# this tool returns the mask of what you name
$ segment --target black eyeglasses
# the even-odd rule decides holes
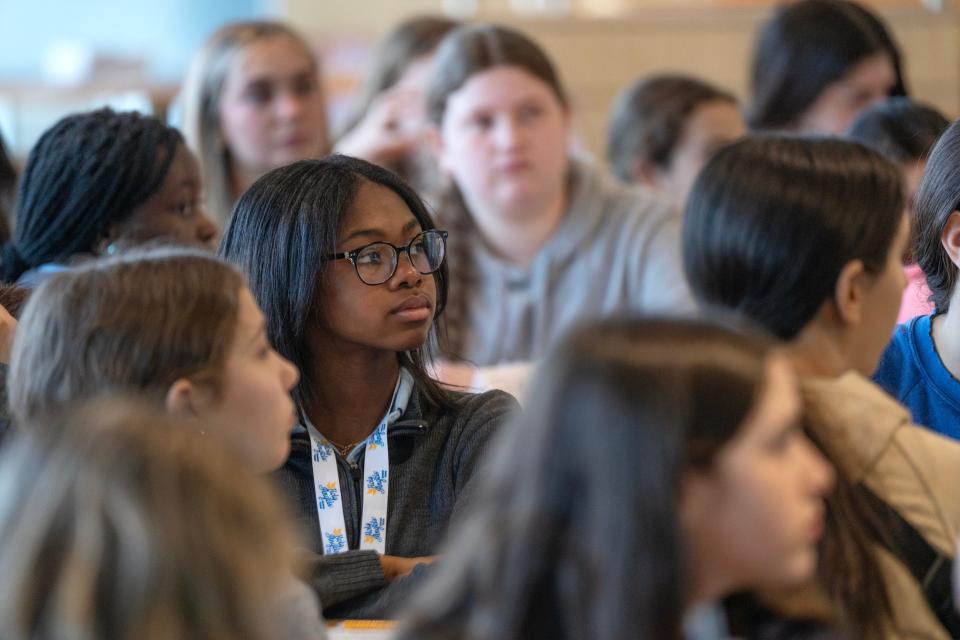
[[[442,230],[432,229],[423,232],[414,237],[406,247],[399,247],[387,242],[375,242],[351,251],[327,255],[324,260],[346,259],[351,262],[360,280],[368,285],[378,285],[388,281],[396,272],[400,253],[406,253],[412,265],[418,273],[425,275],[430,274],[438,270],[442,264],[445,256],[445,244],[448,232]]]

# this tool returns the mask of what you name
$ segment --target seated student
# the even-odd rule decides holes
[[[899,51],[880,18],[861,5],[845,0],[802,0],[780,6],[760,28],[753,54],[750,101],[747,120],[753,130],[788,130],[801,133],[842,135],[862,109],[884,98],[905,93]]]
[[[13,240],[3,246],[0,258],[0,280],[33,288],[52,273],[66,269],[80,258],[113,253],[121,249],[150,241],[166,241],[191,245],[209,245],[217,230],[205,215],[201,203],[202,185],[196,160],[184,144],[179,132],[156,119],[132,112],[117,113],[108,108],[66,117],[45,132],[30,153],[19,183],[16,206],[16,226]]]
[[[209,211],[221,226],[225,226],[236,199],[260,176],[271,169],[302,159],[324,156],[329,150],[325,103],[317,58],[310,46],[295,30],[281,23],[266,21],[251,21],[227,24],[210,36],[195,56],[183,84],[183,129],[188,142],[200,159]]]
[[[630,638],[680,639],[682,626],[693,626],[708,604],[735,590],[763,584],[792,585],[811,578],[816,566],[816,545],[824,524],[823,494],[831,488],[832,470],[802,433],[799,389],[789,361],[760,341],[708,324],[652,319],[605,320],[571,334],[545,361],[533,383],[524,417],[503,436],[486,464],[472,509],[452,535],[446,558],[407,613],[402,640],[458,639],[471,640],[584,638],[607,640]]]
[[[733,95],[693,77],[681,75],[655,75],[640,79],[619,95],[612,109],[607,131],[607,158],[614,174],[625,183],[639,183],[663,194],[681,207],[697,174],[705,162],[718,148],[739,138],[746,133],[746,125]]]
[[[424,197],[438,189],[438,171],[425,146],[426,117],[424,107],[424,97],[436,48],[444,36],[458,26],[457,22],[441,16],[423,15],[408,19],[396,26],[382,41],[374,54],[370,72],[367,76],[357,104],[335,145],[337,152],[365,159],[395,171]]]
[[[949,121],[934,108],[911,100],[905,97],[897,97],[882,101],[864,110],[851,126],[845,137],[875,148],[898,166],[905,182],[905,193],[908,205],[908,214],[912,215],[920,182],[930,150],[949,125]],[[913,260],[909,249],[905,256],[905,271],[908,283],[904,293],[897,322],[904,322],[919,315],[929,314],[933,308],[923,272]]]
[[[261,313],[239,271],[204,251],[169,248],[129,254],[86,264],[71,271],[54,274],[32,293],[16,329],[7,384],[10,409],[16,426],[40,421],[45,414],[106,393],[136,395],[176,416],[233,453],[251,471],[262,474],[280,467],[289,453],[289,432],[296,420],[290,392],[298,380],[297,370],[270,347]],[[322,628],[314,597],[311,593],[312,608],[291,612],[304,617],[292,623],[307,630]],[[304,584],[292,580],[288,591],[311,594]]]
[[[427,115],[433,125],[431,135],[441,169],[451,180],[447,202],[438,208],[439,223],[450,231],[450,267],[451,279],[447,355],[481,367],[538,359],[558,336],[578,322],[626,310],[680,312],[693,308],[680,266],[679,217],[673,209],[644,190],[619,185],[595,167],[571,159],[569,152],[571,110],[558,75],[544,51],[521,32],[498,25],[465,26],[449,34],[438,48],[427,98]]]
[[[944,639],[960,633],[957,616],[940,598],[937,589],[949,588],[949,573],[960,522],[960,445],[911,423],[907,411],[864,377],[872,372],[893,328],[904,284],[901,260],[908,236],[900,176],[895,166],[870,148],[842,140],[763,136],[740,141],[718,152],[702,171],[688,200],[684,221],[684,258],[691,288],[707,314],[714,305],[737,312],[784,340],[803,381],[807,430],[838,471],[837,489],[828,496],[828,518],[817,582],[801,595],[773,604],[776,612],[838,624],[855,638],[918,637]]]
[[[428,344],[447,299],[446,232],[435,227],[418,195],[394,173],[364,161],[341,155],[317,161],[302,161],[268,172],[241,197],[221,243],[220,254],[242,267],[266,316],[269,338],[303,373],[294,393],[304,429],[294,433],[290,457],[278,476],[298,506],[304,530],[309,531],[313,549],[322,555],[312,577],[330,617],[388,617],[416,580],[400,580],[436,553],[449,523],[468,500],[475,468],[485,454],[488,439],[516,405],[512,398],[501,391],[474,395],[447,392],[427,374]]]
[[[950,437],[960,438],[960,328],[960,315],[953,310],[958,295],[956,285],[960,263],[960,133],[960,122],[953,122],[931,151],[921,183],[914,212],[913,255],[924,274],[935,306],[933,313],[917,317],[897,327],[893,340],[884,353],[874,376],[877,383],[910,409],[915,421]]]
[[[183,249],[157,249],[98,261],[50,277],[31,296],[21,316],[13,344],[8,385],[11,412],[17,422],[29,420],[51,409],[108,392],[142,395],[159,407],[185,418],[238,455],[254,471],[263,473],[278,468],[289,452],[289,432],[296,420],[290,393],[299,378],[295,367],[272,349],[266,335],[264,319],[239,271],[211,255]]]
[[[41,638],[80,638],[122,640],[165,640],[195,638],[318,640],[325,636],[322,626],[307,630],[289,626],[291,607],[301,606],[297,601],[275,598],[288,585],[294,560],[294,537],[272,488],[237,464],[216,442],[183,428],[183,423],[131,404],[104,401],[77,406],[25,423],[0,460],[0,565],[4,578],[0,586],[0,635],[6,640]]]

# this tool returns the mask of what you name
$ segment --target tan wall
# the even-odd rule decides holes
[[[748,85],[748,69],[754,31],[768,10],[751,8],[681,7],[674,9],[649,9],[621,19],[520,19],[509,15],[503,20],[526,30],[545,46],[559,68],[574,102],[577,126],[589,150],[602,155],[607,110],[615,94],[639,75],[662,71],[681,71],[695,74],[745,97]],[[956,12],[931,13],[916,7],[884,9],[884,14],[905,54],[907,78],[914,96],[938,107],[954,118],[960,111],[960,15]],[[351,34],[374,38],[404,16],[441,8],[441,0],[358,0],[354,3],[308,0],[285,0],[281,5],[287,19],[317,36]],[[362,14],[350,7],[363,6]]]

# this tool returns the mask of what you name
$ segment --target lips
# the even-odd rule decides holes
[[[397,317],[402,320],[412,322],[419,322],[428,319],[432,316],[432,303],[425,295],[416,295],[405,299],[402,303],[391,310],[391,315]]]
[[[522,159],[516,159],[514,160],[506,161],[498,165],[496,169],[499,173],[508,175],[525,171],[531,167],[531,163],[529,161]]]
[[[808,530],[810,535],[813,540],[817,540],[823,536],[825,525],[825,515],[822,509],[819,509],[817,514],[812,519]]]

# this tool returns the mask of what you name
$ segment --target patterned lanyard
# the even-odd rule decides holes
[[[389,483],[389,444],[387,434],[388,426],[401,417],[405,411],[413,389],[413,378],[407,370],[401,369],[390,407],[377,427],[365,441],[364,478],[364,488],[362,510],[362,531],[360,549],[376,551],[381,554],[385,553]],[[318,518],[325,555],[330,555],[347,551],[345,520],[335,451],[333,447],[305,417],[311,441],[313,475],[318,511]]]

